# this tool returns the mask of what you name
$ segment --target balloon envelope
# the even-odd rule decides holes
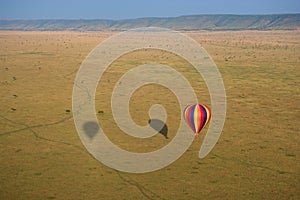
[[[211,116],[211,112],[209,107],[205,105],[197,104],[187,106],[184,112],[184,117],[187,123],[191,128],[195,134],[196,138],[197,137],[201,130],[209,123]]]

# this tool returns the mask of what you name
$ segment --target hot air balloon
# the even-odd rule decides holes
[[[196,137],[198,137],[198,135],[203,128],[209,123],[211,116],[211,112],[209,107],[205,105],[197,104],[187,106],[184,112],[184,117],[187,123],[191,128],[195,134]]]

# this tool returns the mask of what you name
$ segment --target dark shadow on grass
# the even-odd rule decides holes
[[[99,127],[97,122],[95,122],[89,121],[91,122],[87,122],[83,125],[83,129],[86,135],[91,139],[94,137],[99,130]]]
[[[167,139],[168,139],[168,126],[162,121],[158,119],[149,119],[148,122],[151,128],[152,128],[161,134]]]

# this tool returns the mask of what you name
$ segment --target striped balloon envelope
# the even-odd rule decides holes
[[[209,123],[211,116],[211,112],[209,107],[205,105],[197,104],[187,106],[184,112],[184,117],[187,123],[191,128],[195,134],[196,137],[198,137],[198,135],[203,128]]]

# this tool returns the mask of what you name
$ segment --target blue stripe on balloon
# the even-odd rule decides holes
[[[201,107],[201,108],[204,112],[202,113],[204,113],[204,117],[202,125],[200,129],[200,131],[201,131],[205,124],[207,120],[207,111],[204,106],[203,106],[199,104]]]

